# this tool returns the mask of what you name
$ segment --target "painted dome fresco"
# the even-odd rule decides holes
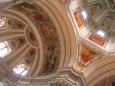
[[[49,2],[35,1],[36,2],[31,1],[11,0],[11,2],[7,1],[3,1],[3,8],[1,4],[0,21],[0,59],[1,63],[0,64],[4,66],[2,70],[7,71],[9,77],[10,76],[20,78],[33,78],[33,77],[49,75],[54,73],[59,69],[61,69],[68,66],[70,59],[71,56],[74,57],[72,53],[76,53],[76,50],[75,45],[70,45],[76,42],[72,41],[74,42],[71,41],[72,36],[70,36],[70,30],[72,30],[68,28],[72,26],[65,23],[64,24],[65,21],[61,15],[62,14],[59,14],[57,9],[52,6],[47,7],[47,3],[51,3],[48,1]],[[1,70],[3,74],[6,73]],[[7,4],[11,4],[7,6],[6,7]],[[6,6],[4,9],[4,5]],[[75,50],[71,50],[74,48]],[[53,11],[51,9],[52,7]]]
[[[72,29],[70,29],[72,26],[66,13],[65,12],[66,16],[60,16],[62,15],[54,5],[49,5],[52,3],[48,1],[44,1],[20,0],[12,0],[8,1],[6,0],[2,2],[1,1],[0,10],[1,10],[0,15],[0,75],[1,77],[5,77],[0,80],[8,83],[5,84],[9,84],[12,85],[17,84],[21,85],[24,83],[28,84],[27,82],[33,81],[32,83],[37,81],[37,83],[39,82],[43,84],[47,77],[49,80],[49,78],[53,81],[54,79],[52,78],[57,71],[62,69],[68,67],[68,63],[70,65],[74,64],[69,60],[74,61],[75,61],[75,57],[73,53],[76,53],[75,40],[74,33]],[[67,16],[68,25],[65,20],[66,18],[62,18]],[[12,80],[14,84],[13,84],[8,81]],[[74,60],[71,60],[71,57],[73,57]],[[74,35],[70,35],[70,33],[72,34]],[[60,76],[56,76],[54,77],[58,77]],[[45,83],[46,84],[49,82]]]
[[[23,76],[27,75],[30,76],[34,73],[34,76],[40,75],[49,74],[56,71],[58,69],[61,52],[60,51],[60,42],[59,38],[58,33],[54,24],[52,20],[46,12],[41,7],[36,4],[32,4],[24,2],[23,3],[19,3],[8,8],[8,10],[3,11],[0,15],[0,56],[4,61],[8,67],[10,69],[18,75]]]
[[[77,79],[79,83],[84,83],[83,79],[85,79],[88,86],[95,86],[101,83],[100,81],[104,82],[110,77],[110,79],[114,79],[115,71],[115,67],[112,65],[115,65],[115,24],[115,0],[4,0],[0,0],[0,41],[0,76],[2,75],[12,80],[17,83],[24,83],[28,82],[27,85],[26,86],[31,86],[34,82],[35,86],[39,83],[46,84],[42,86],[58,86],[56,85],[63,86],[76,86],[77,82],[74,81]],[[110,84],[114,84],[114,80],[109,82]],[[72,80],[74,82],[69,82]],[[101,85],[106,85],[102,83]],[[83,86],[79,84],[78,86]],[[32,83],[30,85],[28,83]],[[56,80],[53,79],[56,78]],[[37,85],[40,86],[42,85]]]

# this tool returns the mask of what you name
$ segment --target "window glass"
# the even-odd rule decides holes
[[[0,86],[4,86],[2,82],[0,80]]]
[[[105,35],[104,31],[98,30],[97,33],[99,36],[104,37]]]
[[[26,70],[20,74],[23,76],[25,76],[28,72],[28,70]]]
[[[2,58],[6,56],[8,52],[8,50],[9,49],[5,48],[1,50],[0,51],[0,55]]]
[[[23,76],[25,76],[28,72],[29,68],[30,67],[24,64],[21,64],[17,66],[12,70],[17,74]]]
[[[1,42],[3,43],[0,43],[0,50],[6,46],[5,43]]]
[[[11,51],[10,47],[8,43],[9,42],[4,41],[6,42],[1,42],[0,45],[0,57],[2,58],[9,54]]]

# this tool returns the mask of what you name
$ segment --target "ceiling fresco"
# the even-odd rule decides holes
[[[99,0],[89,3],[90,5],[89,4],[91,11],[91,13],[93,17],[97,17],[98,16],[102,13],[107,9],[107,2],[106,4],[105,0]]]
[[[100,21],[96,21],[97,24],[102,26],[106,29],[109,29],[112,33],[111,26],[111,25],[114,20],[115,14],[114,16],[115,12],[111,10],[113,10],[112,6],[113,8],[114,3],[114,1],[112,0],[104,1],[106,0],[99,0],[96,2],[97,1],[88,3],[91,4],[90,7],[92,15],[96,18],[98,18],[98,15],[99,17],[101,13],[102,17],[98,20]],[[110,7],[108,7],[109,4]],[[112,3],[113,5],[111,5]]]
[[[31,43],[32,46],[36,47],[40,46],[38,44],[38,42],[33,30],[31,29],[33,28],[27,28],[26,31],[27,42],[28,40],[30,44]]]
[[[35,4],[21,3],[22,4],[15,5],[9,9],[12,9],[18,11],[26,16],[33,22],[37,29],[40,34],[43,44],[44,52],[44,63],[41,71],[40,74],[47,74],[51,72],[54,72],[57,68],[59,64],[60,50],[60,42],[58,36],[58,34],[54,25],[52,21],[49,17],[48,15],[42,8]],[[31,35],[33,35],[33,33],[28,34],[30,35],[30,39],[32,39],[32,41],[35,41],[35,37]]]
[[[74,82],[76,83],[70,82],[76,79],[78,80],[82,79],[76,77],[77,73],[81,73],[85,71],[87,72],[87,68],[94,63],[94,64],[100,60],[105,60],[105,57],[115,55],[115,31],[114,27],[115,21],[115,0],[87,0],[89,5],[84,4],[84,3],[80,5],[78,4],[80,0],[72,0],[70,1],[75,1],[75,5],[69,8],[69,12],[67,16],[66,14],[66,17],[61,17],[60,15],[59,19],[64,18],[65,18],[69,15],[68,19],[71,18],[69,22],[72,21],[71,27],[73,25],[72,31],[76,34],[71,34],[71,29],[70,31],[67,29],[69,25],[62,27],[60,21],[55,13],[52,18],[50,17],[50,11],[48,14],[45,10],[45,7],[43,8],[39,6],[39,3],[42,3],[42,0],[38,3],[34,3],[34,0],[31,4],[27,1],[20,1],[15,4],[14,4],[5,10],[3,10],[3,13],[0,13],[0,60],[3,61],[8,68],[9,71],[19,77],[17,77],[25,80],[27,78],[31,78],[36,81],[39,80],[38,78],[40,77],[40,80],[48,78],[52,78],[51,82],[46,82],[51,86],[73,86],[73,84],[77,85],[78,84],[75,80]],[[60,70],[62,66],[70,66],[74,67],[76,73],[72,72],[71,70],[67,72],[62,72],[62,71],[58,74],[59,73],[55,73],[60,67]],[[104,86],[109,85],[114,86],[115,82],[113,81],[109,81],[112,79],[110,78],[106,80],[103,80],[100,85]],[[69,1],[65,0],[59,0],[62,4],[67,5],[64,3],[70,3]],[[76,52],[73,53],[74,49],[73,47],[75,43]],[[60,77],[58,79],[53,81],[53,78],[55,78]],[[95,68],[88,72],[90,74]],[[67,33],[66,30],[62,30],[65,28],[69,31]],[[55,74],[50,77],[49,75],[51,74],[54,73]],[[91,77],[89,75],[84,77],[88,78]],[[75,36],[76,39],[70,39]],[[51,14],[52,14],[56,11],[52,11]],[[68,77],[73,77],[69,80]],[[58,20],[55,20],[54,15],[57,19]],[[68,35],[67,40],[65,37]],[[68,9],[65,6],[64,9]],[[65,77],[66,73],[68,73],[66,77]],[[64,78],[66,79],[64,80],[60,78]],[[106,84],[102,82],[107,82],[107,84]],[[71,43],[75,41],[77,42],[73,43]],[[59,77],[60,74],[63,75]],[[59,21],[59,26],[58,25],[57,21],[58,23]],[[66,56],[68,57],[70,58],[66,58]],[[71,76],[71,72],[73,73]],[[31,82],[31,80],[29,81],[27,82]],[[81,1],[80,3],[82,3],[82,0]],[[12,15],[11,17],[9,16]],[[78,40],[77,38],[78,35]],[[67,44],[65,43],[68,42]],[[77,43],[77,48],[76,46]],[[113,77],[112,80],[114,79]],[[54,18],[54,22],[53,19]]]
[[[15,38],[10,40],[8,40],[10,46],[12,50],[12,51],[17,49],[26,43],[25,39],[23,37],[21,38],[20,36],[19,38]]]
[[[115,4],[114,0],[86,0],[89,2],[87,3],[89,8],[85,8],[86,6],[86,4],[84,4],[81,6],[77,6],[73,4],[73,7],[70,7],[71,13],[72,13],[72,17],[74,21],[75,26],[80,38],[79,39],[79,56],[75,65],[75,69],[77,69],[81,71],[88,66],[98,60],[102,58],[102,57],[106,57],[110,55],[114,55],[115,49],[115,30],[114,31],[115,25],[115,13],[114,8]],[[77,1],[76,2],[77,4]]]
[[[101,54],[94,50],[89,46],[86,45],[82,43],[79,45],[79,57],[77,63],[75,65],[75,69],[79,71],[83,71],[84,69],[85,68],[91,64],[92,63],[98,60],[102,57]]]
[[[110,32],[114,31],[114,27],[112,27],[112,23],[114,22],[115,18],[115,12],[109,12],[104,16],[103,15],[102,20],[100,24],[100,25],[106,28],[107,29],[109,29],[109,33]]]
[[[98,39],[98,42],[94,40],[92,41],[94,41],[98,44],[102,46],[106,49],[111,52],[112,51],[115,49],[114,44],[114,40],[113,42],[115,34],[114,28],[115,14],[114,8],[113,8],[115,4],[114,1],[115,0],[106,0],[108,1],[102,0],[97,0],[100,2],[90,2],[91,6],[90,4],[91,13],[96,12],[94,13],[95,15],[92,14],[97,25],[96,29],[95,27],[94,30],[96,33],[96,30],[102,30],[102,34],[106,35],[103,37],[101,36],[99,41]],[[94,6],[93,10],[92,7],[92,6]]]
[[[79,59],[83,62],[86,62],[91,61],[95,56],[97,54],[88,47],[84,45],[82,45],[80,46],[81,50],[81,59]]]
[[[7,34],[7,31],[8,30],[12,31],[8,33],[9,35],[10,33],[11,37],[9,36],[6,40],[5,38],[7,37],[4,37],[4,40],[0,42],[7,41],[11,50],[11,52],[3,58],[7,61],[5,61],[9,68],[15,68],[19,66],[17,65],[24,64],[30,67],[28,70],[29,75],[33,76],[32,75],[32,73],[29,73],[29,70],[33,71],[34,73],[37,72],[36,74],[39,75],[46,75],[56,71],[58,69],[61,53],[60,42],[59,38],[58,33],[54,24],[48,14],[40,7],[36,4],[31,4],[24,2],[12,6],[9,8],[7,9],[12,10],[18,12],[19,12],[27,17],[34,25],[39,33],[42,40],[43,46],[43,55],[40,55],[41,50],[39,46],[39,41],[32,27],[22,18],[19,19],[20,15],[19,17],[15,15],[16,14],[9,13],[9,15],[16,16],[13,18],[11,17],[12,18],[5,16],[1,15],[1,20],[0,21],[5,21],[0,23],[5,23],[0,25],[2,25],[0,30],[2,31],[3,29],[4,33],[0,33],[0,35],[4,35]],[[40,56],[43,56],[43,63],[40,65],[42,66],[40,70],[38,72],[38,64],[39,62]],[[6,10],[7,16],[8,14],[8,12]],[[16,70],[12,72],[17,72]],[[15,19],[15,18],[16,17],[18,18]],[[22,69],[19,70],[21,71],[23,68]],[[26,70],[25,70],[26,72],[28,71]],[[13,38],[12,36],[13,34]],[[35,63],[36,61],[36,65]],[[19,67],[21,68],[21,66]],[[12,32],[13,31],[15,32]],[[19,75],[20,77],[20,74]]]
[[[13,29],[24,29],[26,26],[24,24],[17,20],[10,18],[8,18],[6,23],[6,27]]]
[[[86,3],[90,6],[89,7],[88,9],[84,3],[84,5],[80,7],[81,6],[70,7],[71,13],[72,13],[72,17],[74,21],[74,23],[81,39],[84,39],[81,41],[86,43],[86,45],[90,45],[84,41],[86,40],[91,43],[92,47],[93,45],[98,46],[97,48],[95,47],[98,51],[99,50],[103,49],[103,52],[101,50],[100,52],[104,53],[104,55],[106,55],[110,53],[113,53],[115,49],[115,47],[114,43],[115,43],[114,39],[115,35],[114,36],[115,32],[114,28],[115,20],[115,12],[113,8],[113,7],[115,4],[113,0],[94,0],[92,1],[88,0],[88,3]],[[101,48],[98,48],[99,47]]]

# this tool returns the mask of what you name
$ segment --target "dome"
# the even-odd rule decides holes
[[[0,0],[0,11],[1,9],[0,16],[0,76],[4,78],[0,80],[3,85],[9,86],[98,86],[109,85],[114,86],[115,66],[114,68],[115,62],[115,57],[114,59],[115,51],[115,43],[114,39],[115,33],[114,27],[115,19],[115,0],[4,0]]]
[[[32,76],[33,75],[32,72],[34,72],[36,76],[40,74],[40,75],[49,74],[57,70],[58,69],[61,52],[60,47],[60,42],[58,33],[54,24],[52,20],[48,14],[42,8],[36,4],[31,4],[24,2],[25,3],[21,3],[14,5],[12,5],[9,9],[4,11],[0,16],[0,28],[1,34],[0,53],[1,54],[0,56],[5,62],[9,69],[12,69],[12,72],[14,72],[18,75],[22,75],[22,76],[26,75],[27,72],[31,71],[31,73],[28,73],[28,76]]]
[[[57,18],[54,16],[58,16],[62,15],[60,13],[59,15],[57,10],[54,14],[49,7],[48,9],[46,5],[41,5],[45,3],[44,2],[20,1],[14,1],[16,0],[9,2],[3,2],[5,7],[7,8],[2,9],[2,11],[0,14],[0,32],[1,30],[0,37],[0,55],[1,53],[0,58],[3,63],[2,65],[4,65],[6,70],[10,72],[8,75],[10,76],[11,75],[15,77],[24,79],[29,78],[41,76],[49,75],[56,72],[58,70],[68,66],[70,58],[70,54],[72,57],[72,53],[76,52],[76,48],[74,52],[71,51],[71,46],[74,47],[71,43],[70,44],[72,36],[66,35],[71,33],[67,29],[72,26],[68,25],[69,27],[67,27],[66,23],[64,24],[65,21],[61,18]],[[11,6],[6,6],[7,4],[11,4]],[[13,4],[10,3],[12,2]]]

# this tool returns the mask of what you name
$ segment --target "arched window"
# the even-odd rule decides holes
[[[2,58],[9,54],[11,51],[10,47],[7,41],[3,42],[0,42],[0,57]]]
[[[4,83],[0,81],[0,86],[5,86],[2,84]]]
[[[13,71],[17,74],[23,76],[24,76],[29,72],[27,71],[31,68],[30,67],[24,64],[20,64],[14,68]]]
[[[6,23],[6,18],[4,17],[0,17],[0,28],[4,26]]]

